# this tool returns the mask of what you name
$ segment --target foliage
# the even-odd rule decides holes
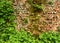
[[[51,1],[49,1],[48,4],[53,5],[53,0]]]
[[[36,0],[28,0],[28,1],[30,4],[34,9],[35,10],[39,11],[38,10],[42,11],[44,7],[42,2],[41,2],[42,0],[38,2],[40,2],[42,3],[38,3],[40,4],[33,2]]]
[[[15,25],[14,21],[15,17],[14,13],[13,15],[14,11],[13,6],[12,7],[12,2],[7,0],[0,0],[0,31],[5,29],[6,27],[13,26]]]
[[[39,35],[39,37],[38,38],[36,38],[31,33],[26,32],[25,30],[23,30],[23,28],[21,28],[21,31],[18,31],[13,28],[13,27],[6,28],[6,30],[4,31],[4,33],[0,33],[0,41],[1,43],[59,43],[60,42],[60,33],[57,32],[46,32]],[[9,29],[10,28],[10,29]]]
[[[15,30],[14,29],[13,27],[12,29],[8,29],[4,32],[6,33],[0,34],[0,42],[3,43],[35,43],[35,39],[36,38],[32,37],[32,35],[23,30],[22,30],[19,32]]]
[[[40,42],[47,43],[60,43],[60,33],[59,32],[55,32],[49,31],[51,32],[46,32],[41,34],[39,37]]]
[[[0,43],[6,43],[4,41],[8,40],[9,38],[9,34],[7,33],[10,33],[15,27],[14,18],[15,20],[15,15],[13,14],[14,12],[13,6],[12,3],[13,5],[12,1],[6,0],[0,0]],[[12,29],[12,30],[11,31],[11,29]]]
[[[57,32],[49,32],[41,33],[38,38],[35,38],[32,34],[25,31],[26,30],[21,29],[21,31],[17,31],[15,28],[15,23],[14,22],[15,16],[13,15],[14,11],[12,4],[12,2],[7,0],[0,0],[0,43],[59,43],[60,41],[60,31],[59,33]]]

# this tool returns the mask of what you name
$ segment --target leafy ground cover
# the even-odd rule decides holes
[[[60,43],[60,33],[56,32],[51,32],[53,31],[49,32],[41,33],[37,38],[32,35],[32,33],[29,33],[24,30],[23,31],[23,27],[22,30],[20,32],[15,30],[14,28],[9,29],[8,27],[8,31],[7,29],[2,35],[0,32],[0,43]]]
[[[60,43],[60,32],[55,32],[51,31],[47,32],[43,32],[37,36],[32,34],[33,33],[27,32],[26,32],[22,27],[20,31],[16,30],[15,27],[16,25],[14,21],[15,19],[14,10],[12,1],[8,0],[0,0],[0,43]],[[57,28],[60,30],[60,27]],[[25,22],[27,22],[26,20]]]

